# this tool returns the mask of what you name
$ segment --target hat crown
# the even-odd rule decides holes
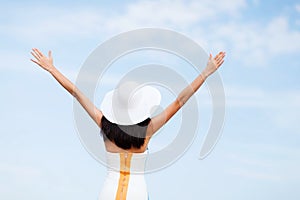
[[[140,103],[142,97],[137,95],[137,90],[141,87],[135,82],[129,81],[119,85],[119,87],[115,91],[113,97],[113,104],[117,104],[121,106],[127,107],[128,109],[132,108],[136,105]]]
[[[135,82],[128,81],[120,83],[117,88],[107,93],[104,98],[101,105],[101,110],[103,114],[110,122],[115,123],[121,125],[129,125],[136,124],[143,121],[151,116],[151,111],[153,107],[160,104],[161,96],[159,90],[153,87],[144,85],[145,84],[139,84]]]

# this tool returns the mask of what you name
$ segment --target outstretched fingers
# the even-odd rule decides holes
[[[34,50],[30,53],[38,60],[40,59],[40,58],[39,54],[37,54]]]
[[[223,64],[225,55],[225,52],[221,52],[217,55],[216,55],[214,59],[217,65],[217,67],[221,66]]]
[[[32,49],[36,52],[39,57],[43,57],[45,55],[41,54],[43,53],[41,52],[36,48]]]
[[[218,61],[224,58],[225,56],[225,52],[221,52],[219,53],[215,56],[215,60]]]
[[[217,67],[220,67],[224,62],[224,60],[222,60],[218,63]]]
[[[37,61],[32,59],[30,59],[31,61],[39,65],[41,64]]]
[[[32,51],[30,52],[36,60],[30,59],[31,61],[39,65],[40,55],[34,50],[36,49],[32,49]]]
[[[31,52],[31,53],[36,60],[32,59],[30,59],[31,61],[39,65],[41,65],[40,60],[41,62],[41,57],[42,59],[43,55],[38,49],[34,48],[33,48]]]
[[[34,48],[33,47],[31,54],[38,60],[44,56],[38,49]]]

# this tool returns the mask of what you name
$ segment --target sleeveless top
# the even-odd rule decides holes
[[[106,178],[104,184],[100,193],[99,200],[148,200],[148,195],[147,188],[144,176],[144,172],[146,160],[148,152],[146,151],[143,153],[132,153],[128,152],[124,153],[116,153],[106,152],[107,168],[107,173]]]

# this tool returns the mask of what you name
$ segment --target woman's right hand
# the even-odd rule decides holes
[[[202,75],[206,78],[212,74],[223,64],[225,55],[225,52],[220,52],[213,58],[212,54],[211,53],[206,67],[204,70],[203,69]]]
[[[49,57],[44,56],[38,49],[34,48],[33,48],[31,52],[31,53],[35,58],[37,60],[30,59],[31,61],[35,63],[41,67],[45,70],[49,72],[53,71],[55,68],[53,64],[53,60],[51,51],[49,51],[48,56]]]

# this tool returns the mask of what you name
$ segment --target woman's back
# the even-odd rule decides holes
[[[147,151],[142,153],[122,152],[117,153],[106,152],[107,168],[108,169],[106,178],[101,192],[98,200],[148,200],[148,195],[146,183],[144,177],[144,173],[145,165],[147,157]]]

